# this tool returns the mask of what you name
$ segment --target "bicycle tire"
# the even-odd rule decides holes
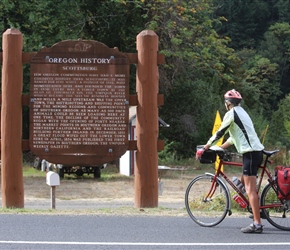
[[[186,209],[189,215],[194,222],[201,226],[208,227],[212,227],[217,225],[223,221],[229,209],[229,204],[230,200],[228,191],[223,183],[219,180],[217,180],[217,188],[211,198],[206,201],[203,200],[210,190],[212,184],[213,176],[205,174],[197,177],[192,180],[188,186],[185,195],[185,203]]]
[[[260,205],[263,206],[268,206],[275,205],[275,207],[271,208],[266,208],[262,209],[262,212],[265,217],[270,224],[279,229],[283,230],[290,231],[290,200],[286,201],[285,200],[285,204],[282,204],[280,200],[279,200],[275,191],[270,183],[268,183],[263,189],[260,200]],[[278,206],[276,205],[281,204],[281,206],[276,207]]]

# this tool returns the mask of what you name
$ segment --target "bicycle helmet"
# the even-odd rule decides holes
[[[232,104],[237,105],[241,102],[242,98],[241,94],[237,91],[234,89],[227,91],[224,96],[225,100],[231,103]]]

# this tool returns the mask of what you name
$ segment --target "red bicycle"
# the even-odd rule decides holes
[[[192,220],[201,226],[210,227],[217,225],[223,221],[227,215],[232,215],[231,204],[231,194],[229,188],[226,183],[231,186],[239,197],[240,204],[251,213],[252,213],[247,196],[229,179],[222,169],[222,165],[241,166],[243,165],[241,163],[228,161],[223,158],[226,156],[224,149],[214,146],[205,152],[202,159],[203,163],[213,163],[216,159],[216,155],[219,157],[220,161],[215,173],[206,173],[195,178],[188,185],[185,195],[185,203],[187,211]],[[278,152],[280,150],[268,151],[263,150],[264,160],[258,171],[259,177],[257,185],[257,189],[260,199],[260,209],[262,218],[267,219],[270,224],[279,229],[290,231],[290,200],[282,200],[277,197],[277,184],[275,178],[267,167],[270,162],[269,158]],[[262,189],[262,183],[264,178],[267,178],[267,183]]]

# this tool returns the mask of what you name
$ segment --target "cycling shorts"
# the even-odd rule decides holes
[[[253,152],[248,152],[243,154],[243,175],[248,176],[256,176],[257,174],[258,168],[262,162],[263,158],[263,154],[262,151],[251,151]]]

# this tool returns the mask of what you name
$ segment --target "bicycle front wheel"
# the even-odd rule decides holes
[[[211,227],[216,225],[223,221],[228,211],[229,205],[229,195],[227,190],[224,184],[218,179],[213,183],[213,176],[207,175],[202,175],[193,179],[188,186],[185,195],[185,203],[187,211],[192,220],[201,226],[207,227]]]
[[[262,210],[266,219],[268,220],[268,222],[278,229],[290,231],[290,200],[286,201],[285,201],[283,205],[279,199],[278,199],[277,195],[272,186],[269,182],[264,188],[261,195],[261,199],[260,203],[262,207],[265,206]]]

